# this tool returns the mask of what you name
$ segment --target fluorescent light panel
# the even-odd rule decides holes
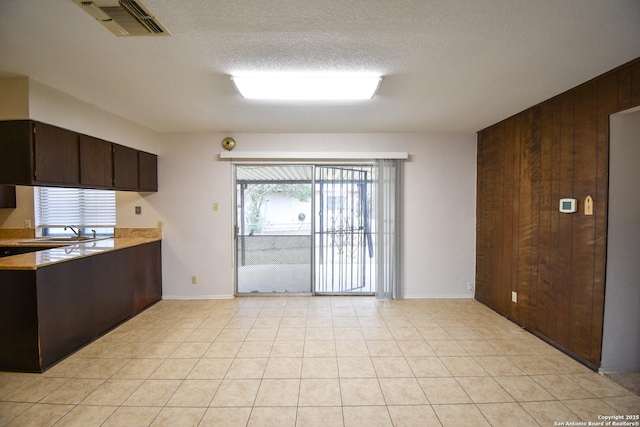
[[[374,96],[381,81],[381,77],[369,74],[363,75],[350,74],[344,75],[328,75],[324,76],[314,75],[273,75],[232,76],[231,78],[241,95],[247,99],[274,100],[316,100],[320,101],[331,100],[363,100],[370,99]]]

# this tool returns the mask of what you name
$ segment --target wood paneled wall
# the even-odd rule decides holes
[[[640,105],[640,57],[597,78],[478,132],[477,191],[476,299],[528,329],[594,369],[600,367],[604,308],[607,230],[609,115]],[[578,200],[578,212],[571,214],[559,213],[560,198],[574,198]],[[594,200],[594,213],[590,216],[584,214],[584,201],[589,194]],[[517,292],[517,303],[511,303],[511,291]]]

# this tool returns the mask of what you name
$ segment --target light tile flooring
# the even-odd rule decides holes
[[[162,301],[42,374],[0,373],[0,425],[17,426],[323,426],[554,426],[554,422],[599,421],[598,415],[640,414],[640,398],[603,376],[594,373],[473,300],[411,300],[380,302],[368,297],[258,298],[226,300]]]

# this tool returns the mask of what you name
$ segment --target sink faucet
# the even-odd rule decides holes
[[[65,226],[64,228],[65,232],[68,228],[79,238],[82,237],[82,229],[79,227],[77,227],[77,232],[76,229],[75,230],[73,226]]]

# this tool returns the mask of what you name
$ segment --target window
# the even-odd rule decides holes
[[[51,235],[61,236],[74,234],[70,229],[64,230],[67,225],[81,228],[84,235],[91,235],[95,229],[97,235],[112,236],[116,222],[116,212],[115,191],[104,190],[43,187],[35,187],[35,216],[36,226],[42,236]]]

